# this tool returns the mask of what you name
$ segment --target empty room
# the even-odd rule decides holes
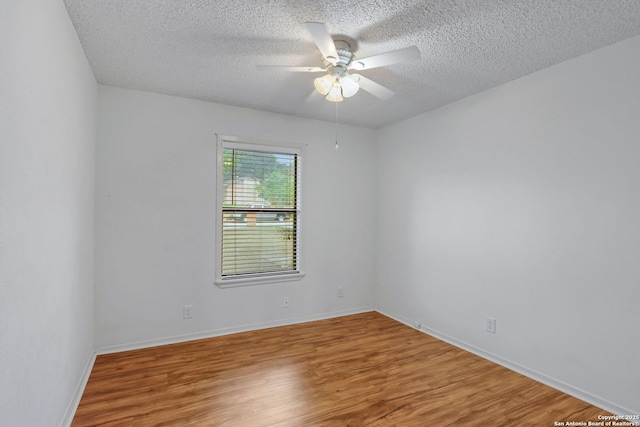
[[[228,0],[2,0],[0,14],[0,425],[10,427],[154,426],[640,426],[640,2],[633,0],[264,1]]]

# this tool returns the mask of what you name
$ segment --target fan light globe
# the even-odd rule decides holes
[[[341,86],[340,85],[337,80],[336,80],[332,86],[331,87],[326,97],[327,100],[334,102],[339,102],[343,101],[342,90]]]
[[[322,77],[314,79],[314,85],[317,91],[323,95],[327,95],[334,84],[335,80],[331,74],[327,74]]]
[[[350,97],[354,95],[358,92],[359,88],[359,84],[353,80],[350,76],[345,76],[340,79],[340,84],[342,88],[342,95],[346,98]]]

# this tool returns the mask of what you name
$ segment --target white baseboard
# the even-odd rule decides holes
[[[483,358],[537,381],[613,414],[628,415],[636,414],[635,412],[566,383],[516,363],[512,362],[494,354],[486,351],[436,330],[426,327],[421,324],[420,331]],[[376,311],[401,323],[414,328],[418,323],[399,315],[389,313],[376,307]]]
[[[95,350],[98,355],[115,353],[177,343],[209,338],[226,335],[275,327],[284,326],[351,315],[374,311],[373,307],[362,307],[358,308],[295,318],[282,319],[275,321],[256,324],[252,324],[235,327],[218,329],[195,333],[125,344],[105,347]]]
[[[90,376],[93,367],[96,359],[96,353],[92,352],[86,364],[82,375],[76,387],[73,397],[66,410],[64,419],[60,425],[62,427],[70,427],[76,412]]]

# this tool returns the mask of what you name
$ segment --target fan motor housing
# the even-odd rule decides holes
[[[336,51],[339,57],[337,63],[334,65],[328,61],[324,59],[324,64],[328,72],[337,77],[341,77],[345,75],[349,66],[350,66],[355,57],[351,50],[350,44],[346,41],[342,40],[334,40]]]

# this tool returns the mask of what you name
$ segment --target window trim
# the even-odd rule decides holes
[[[214,283],[219,287],[223,288],[301,280],[305,276],[304,265],[303,231],[305,228],[303,223],[302,206],[303,202],[304,172],[305,168],[303,163],[305,158],[306,145],[293,143],[277,142],[235,136],[215,134],[217,138],[216,161],[216,184],[215,247],[214,251],[215,275]],[[221,260],[222,248],[223,209],[222,208],[224,196],[223,170],[222,166],[223,158],[223,152],[225,148],[265,152],[270,153],[289,153],[298,155],[297,182],[297,204],[296,208],[298,220],[297,225],[297,271],[249,274],[229,277],[222,276],[222,264]]]

